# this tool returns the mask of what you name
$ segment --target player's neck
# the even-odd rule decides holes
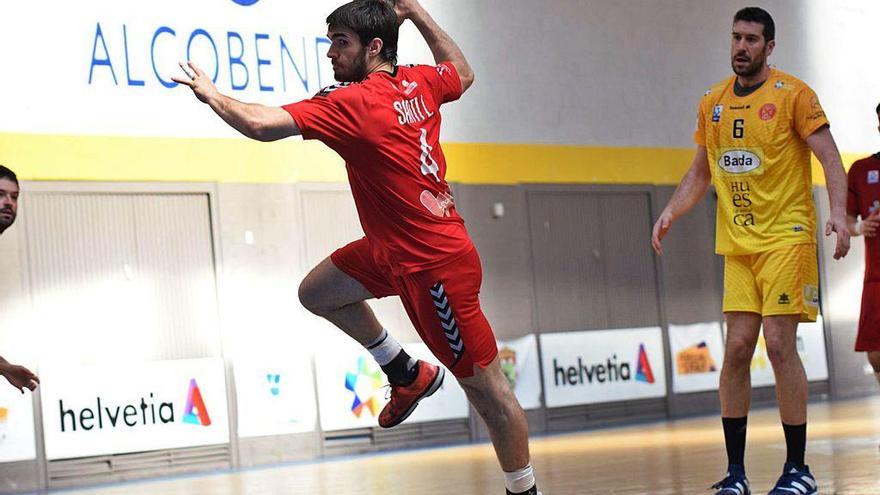
[[[365,78],[374,73],[380,72],[384,72],[393,73],[395,68],[391,62],[383,61],[377,61],[374,66],[368,68]]]
[[[737,84],[743,88],[751,88],[763,84],[770,77],[771,71],[770,67],[765,64],[761,70],[753,75],[745,76],[737,75]]]

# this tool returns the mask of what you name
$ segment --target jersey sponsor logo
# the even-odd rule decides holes
[[[754,215],[751,213],[744,213],[742,214],[738,214],[734,216],[733,221],[734,225],[741,227],[747,227],[756,225],[756,221]]]
[[[867,183],[870,184],[876,184],[880,183],[880,171],[876,170],[871,170],[869,171],[868,172],[867,179]]]
[[[761,166],[761,160],[757,155],[749,151],[743,150],[729,150],[720,156],[718,160],[718,166],[726,172],[733,174],[740,174],[750,172],[757,169]]]
[[[435,197],[430,191],[423,190],[420,196],[420,202],[426,209],[434,215],[440,217],[450,217],[450,210],[454,205],[453,197],[449,193],[441,192]]]
[[[720,121],[722,113],[724,106],[720,104],[717,104],[713,109],[712,117],[712,121],[713,123],[717,123]]]
[[[768,121],[773,119],[776,115],[777,111],[777,107],[772,103],[767,103],[760,109],[759,114],[761,120]]]
[[[404,93],[406,96],[410,96],[415,89],[419,86],[417,82],[413,81],[414,82],[408,82],[410,81],[403,80],[401,83],[404,89]]]

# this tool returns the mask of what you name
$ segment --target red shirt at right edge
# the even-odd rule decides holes
[[[870,157],[860,160],[853,164],[848,174],[848,188],[847,215],[866,217],[880,208],[880,152]],[[866,257],[865,282],[880,282],[880,237],[865,237],[865,249]]]

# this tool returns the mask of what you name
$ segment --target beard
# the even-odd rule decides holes
[[[765,64],[767,56],[762,53],[761,55],[751,60],[746,67],[738,67],[737,65],[736,56],[732,57],[731,62],[731,67],[736,75],[744,77],[750,77],[759,73]]]
[[[353,63],[347,70],[339,69],[334,69],[334,78],[340,82],[358,82],[363,80],[367,76],[366,49],[361,54],[353,59]]]
[[[4,232],[7,229],[15,222],[16,218],[15,212],[8,210],[0,211],[0,233]]]

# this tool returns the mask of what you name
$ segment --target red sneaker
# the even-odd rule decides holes
[[[420,400],[433,394],[440,388],[444,379],[445,372],[443,368],[423,361],[417,361],[418,371],[416,379],[410,384],[406,386],[391,385],[390,400],[379,415],[379,426],[386,428],[391,428],[400,424],[414,411]]]

